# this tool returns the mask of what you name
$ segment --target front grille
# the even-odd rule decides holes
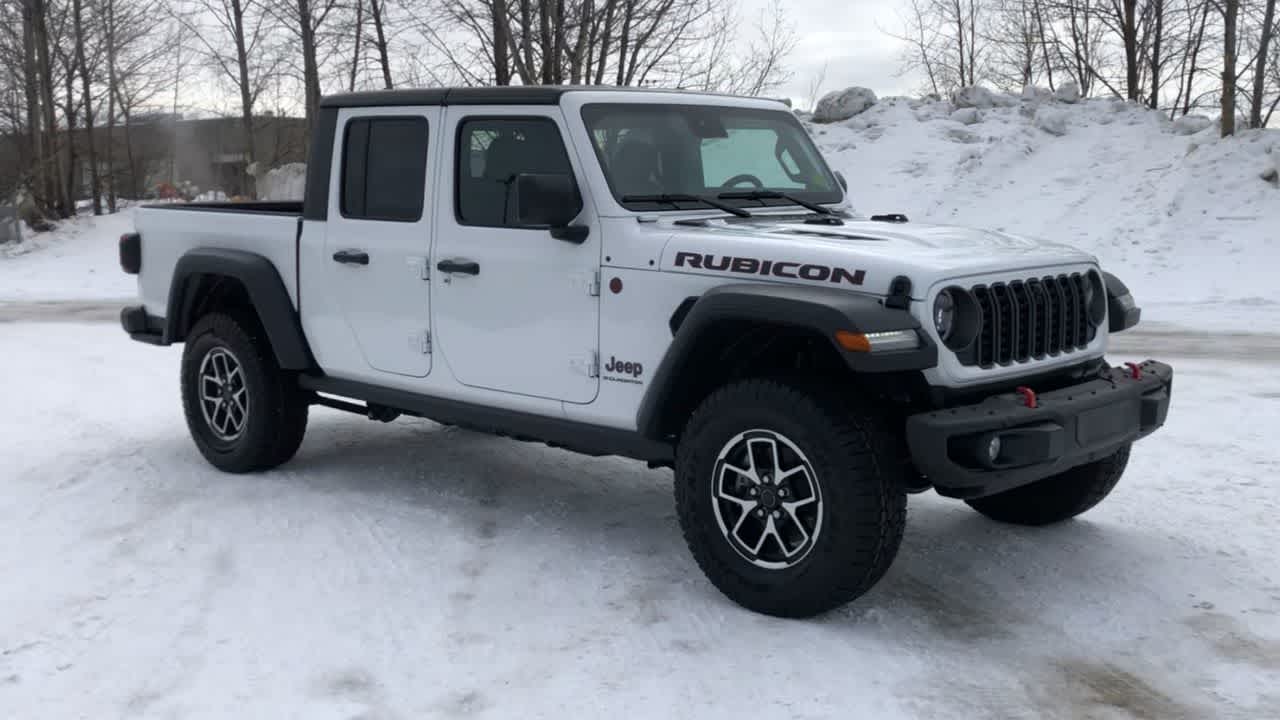
[[[1089,321],[1084,299],[1089,278],[1079,272],[1069,275],[1048,276],[972,287],[971,291],[981,311],[981,329],[974,344],[958,354],[962,364],[987,368],[1037,360],[1083,349],[1094,339],[1097,330]]]

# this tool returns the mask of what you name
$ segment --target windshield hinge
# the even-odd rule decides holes
[[[429,330],[424,330],[421,334],[421,342],[420,349],[423,354],[432,354],[432,338]]]

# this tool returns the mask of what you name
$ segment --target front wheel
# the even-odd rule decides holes
[[[184,410],[190,433],[199,451],[211,464],[224,471],[238,473],[270,469],[287,461],[295,454],[303,439],[308,417],[308,402],[305,394],[298,386],[295,374],[280,369],[262,327],[252,317],[212,313],[197,321],[187,336],[182,360],[181,381]]]
[[[677,450],[675,498],[682,531],[695,559],[712,584],[732,600],[749,609],[776,616],[807,617],[841,606],[864,593],[884,575],[896,554],[904,532],[906,500],[897,438],[876,415],[860,411],[820,388],[771,380],[748,380],[725,386],[706,399],[689,420]]]
[[[1030,484],[990,496],[966,501],[970,506],[987,517],[1006,523],[1030,526],[1040,526],[1060,522],[1084,513],[1098,504],[1114,489],[1126,468],[1132,446],[1126,445],[1113,454],[1091,463],[1084,464]]]

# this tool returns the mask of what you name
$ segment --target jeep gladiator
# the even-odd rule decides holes
[[[749,609],[792,618],[817,614],[861,596],[887,572],[903,537],[908,494],[932,489],[998,521],[1037,526],[1065,520],[1092,508],[1117,485],[1134,442],[1164,424],[1171,394],[1172,368],[1152,360],[1113,367],[1104,359],[1109,335],[1135,326],[1140,314],[1127,287],[1079,249],[1003,233],[915,223],[898,214],[865,217],[852,211],[843,177],[831,171],[794,113],[774,101],[675,92],[549,87],[385,90],[325,97],[313,127],[304,202],[196,203],[144,207],[119,245],[122,269],[137,276],[141,303],[122,310],[122,325],[133,339],[159,345],[184,343],[180,386],[186,421],[198,451],[228,473],[267,470],[291,459],[303,439],[310,405],[323,405],[385,421],[407,414],[594,455],[615,454],[674,469],[678,519],[694,559],[719,591]]]

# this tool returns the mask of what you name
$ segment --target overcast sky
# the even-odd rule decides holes
[[[827,70],[822,93],[852,85],[868,86],[879,95],[905,94],[917,89],[918,78],[899,76],[902,44],[883,31],[897,32],[901,26],[899,13],[904,4],[901,0],[783,0],[790,21],[795,24],[800,41],[789,63],[794,78],[781,89],[781,93],[803,104],[807,102],[809,84],[826,62]],[[767,0],[748,0],[757,8],[765,7]],[[752,18],[757,9],[744,11],[744,16]]]

